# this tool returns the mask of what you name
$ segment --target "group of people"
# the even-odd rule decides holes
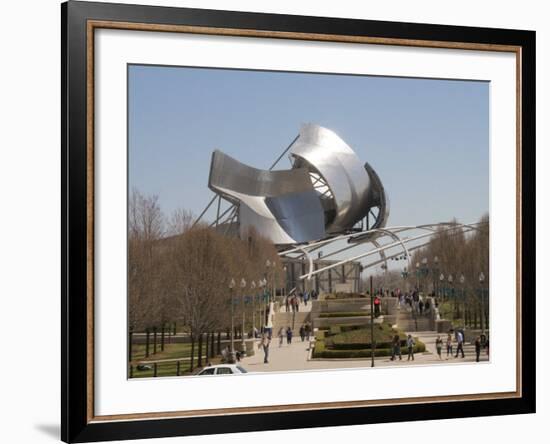
[[[311,290],[311,292],[300,292],[296,294],[286,296],[285,303],[286,312],[299,312],[299,308],[300,304],[304,304],[306,307],[310,300],[315,300],[318,298],[318,294],[315,290]]]
[[[282,347],[286,338],[287,345],[292,345],[293,333],[293,329],[289,326],[287,327],[281,327],[278,331],[277,336],[279,340],[279,347]],[[262,337],[258,345],[258,348],[262,349],[264,353],[264,363],[267,365],[269,357],[269,348],[271,344],[271,336],[270,332],[265,332]],[[311,325],[308,323],[306,323],[301,325],[299,332],[302,343],[307,339],[309,341],[312,331]]]
[[[464,348],[464,332],[460,330],[452,330],[447,334],[446,345],[447,360],[451,356],[453,356],[453,332],[456,345],[456,351],[453,357],[458,358],[460,353],[462,359],[465,357]],[[476,337],[474,342],[476,357],[476,362],[480,362],[480,356],[483,348],[488,356],[489,352],[489,340],[484,334]],[[440,360],[442,358],[443,340],[439,334],[436,340],[436,350]]]
[[[398,356],[401,361],[402,359],[401,346],[401,339],[397,333],[393,338],[391,344],[392,354],[391,361],[396,360]],[[414,348],[416,344],[414,339],[411,334],[408,334],[405,342],[407,349],[408,356],[407,359],[408,361],[413,360],[414,362]]]
[[[285,337],[287,345],[292,344],[293,332],[292,328],[289,326],[287,327],[281,327],[278,332],[279,344],[279,348],[283,345]],[[312,331],[311,325],[308,323],[306,323],[301,325],[299,332],[302,343],[307,339],[309,341]]]
[[[430,313],[431,307],[431,302],[430,298],[423,299],[419,292],[415,288],[411,293],[407,292],[399,294],[398,298],[398,302],[400,306],[404,306],[408,305],[411,309],[413,311],[421,315]],[[437,302],[434,298],[434,304],[437,304]]]
[[[456,329],[458,330],[451,330],[448,334],[445,342],[447,357],[448,358],[453,356],[453,345],[456,341],[456,345],[454,357],[458,359],[459,355],[463,358],[465,357],[464,348],[464,331]],[[476,357],[476,362],[479,362],[482,350],[485,350],[486,354],[489,355],[489,339],[484,335],[479,335],[474,341]],[[401,346],[402,348],[402,342],[398,334],[393,337],[391,345],[392,353],[391,360],[402,359]],[[407,348],[408,356],[407,361],[414,360],[414,353],[415,341],[411,334],[408,334],[405,343]],[[443,358],[442,353],[444,342],[439,334],[435,342],[437,355],[441,361]],[[453,339],[453,332],[454,334],[454,342]]]

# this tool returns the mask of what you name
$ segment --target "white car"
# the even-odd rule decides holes
[[[240,374],[244,374],[249,372],[245,369],[239,365],[231,364],[222,364],[220,365],[215,365],[204,368],[201,372],[198,373],[199,376],[208,375],[223,375]]]

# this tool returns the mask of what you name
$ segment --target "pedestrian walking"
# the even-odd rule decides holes
[[[455,358],[457,358],[459,353],[461,353],[461,357],[463,358],[465,357],[463,347],[464,337],[462,332],[461,331],[457,331],[456,333],[457,347],[456,351]]]
[[[414,359],[414,350],[415,342],[411,335],[409,334],[407,338],[407,342],[408,356],[408,361],[412,359],[413,361]]]
[[[278,334],[279,342],[279,346],[280,348],[283,344],[283,340],[285,335],[284,327],[281,327],[279,330]]]
[[[287,340],[287,344],[291,344],[292,343],[292,339],[293,333],[291,328],[289,327],[288,326],[286,332]]]
[[[448,358],[450,354],[452,357],[453,352],[452,337],[453,336],[449,332],[446,343],[447,353],[447,358]]]
[[[475,344],[476,362],[478,362],[480,361],[481,345],[481,339],[478,335],[478,337],[476,337]]]
[[[438,336],[435,343],[438,356],[441,361],[442,358],[442,351],[443,341],[440,335],[438,335]]]
[[[311,328],[310,324],[308,323],[306,323],[305,326],[305,332],[306,338],[308,341],[310,340]]]
[[[304,342],[305,338],[305,327],[303,324],[300,328],[299,333],[300,333],[301,341]]]
[[[398,334],[395,334],[392,340],[392,354],[391,361],[395,360],[397,355],[399,356],[399,360],[402,360],[401,349],[401,342],[400,338]]]
[[[222,362],[228,362],[229,359],[229,355],[230,351],[228,346],[226,346],[222,351]]]
[[[262,338],[261,345],[263,349],[264,353],[264,364],[267,364],[268,362],[269,348],[270,344],[270,340],[269,336],[265,333],[264,333]]]

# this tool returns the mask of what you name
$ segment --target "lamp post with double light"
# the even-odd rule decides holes
[[[234,288],[236,284],[234,279],[232,278],[229,284],[230,295],[231,311],[231,333],[230,340],[231,352],[233,355],[234,351],[234,307],[233,294]]]
[[[256,317],[255,308],[256,288],[256,284],[255,281],[252,281],[250,285],[252,298],[252,332],[254,339],[255,337],[255,321]]]
[[[482,334],[485,335],[485,331],[486,327],[485,322],[485,305],[484,296],[485,290],[484,286],[485,276],[483,272],[481,272],[479,276],[480,289],[481,293],[481,326]]]
[[[242,296],[241,294],[242,308],[242,317],[241,338],[241,353],[245,353],[246,348],[245,339],[245,296],[246,280],[242,277],[240,284],[241,290]]]
[[[420,288],[419,284],[420,270],[420,262],[416,262],[415,267],[416,265],[416,289],[419,293]]]
[[[405,291],[409,291],[408,290],[407,286],[408,288],[407,282],[408,272],[407,267],[404,267],[403,272],[402,270],[401,275],[403,278],[403,286]]]
[[[465,288],[464,284],[465,282],[465,278],[464,274],[461,274],[459,280],[460,280],[461,288],[462,309],[462,313],[463,323],[465,327],[466,316],[466,312],[465,314],[466,308]],[[460,312],[459,314],[459,319],[460,317]]]
[[[287,272],[288,274],[287,268],[285,265],[283,268],[284,283],[283,284],[283,303],[285,299],[287,292],[287,285],[288,279]]]
[[[263,333],[263,327],[264,311],[265,303],[264,305],[265,293],[266,282],[265,277],[259,281],[260,293],[260,307],[259,311],[260,317],[260,327],[259,329],[260,333]]]
[[[433,260],[434,264],[432,272],[433,278],[433,295],[438,297],[437,282],[438,277],[439,273],[439,260],[438,256],[435,256]]]
[[[451,299],[453,300],[453,304],[455,305],[455,314],[456,316],[457,307],[454,289],[453,282],[453,278],[452,274],[449,274],[448,279],[450,295],[451,295]]]
[[[428,265],[428,260],[426,257],[422,259],[421,271],[422,281],[422,289],[423,293],[427,293],[427,284],[429,272]]]

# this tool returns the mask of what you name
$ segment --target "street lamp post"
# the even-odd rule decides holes
[[[408,272],[407,267],[404,267],[404,268],[401,274],[403,278],[404,282],[403,283],[404,290],[408,290],[407,287],[407,283],[406,281],[408,276]]]
[[[370,279],[370,322],[371,338],[370,336],[371,344],[371,367],[374,367],[375,363],[374,358],[375,351],[374,350],[375,341],[374,343],[374,299],[373,282],[373,278],[371,274]]]
[[[484,286],[485,276],[483,272],[481,272],[479,276],[480,287],[481,293],[481,327],[482,333],[484,336],[485,332],[485,315],[484,294],[484,290],[485,292]]]
[[[255,320],[256,316],[255,311],[255,306],[256,290],[256,286],[255,281],[252,281],[250,286],[252,291],[251,290],[252,296],[252,334],[255,339]]]
[[[451,298],[453,299],[453,303],[455,304],[455,313],[457,309],[455,294],[454,293],[453,278],[452,274],[449,274],[448,278],[448,282],[450,287]]]
[[[439,281],[440,281],[438,289],[439,291],[439,295],[440,299],[446,299],[441,297],[442,293],[443,293],[442,290],[443,283],[445,279],[445,277],[443,273],[441,273],[439,277]]]
[[[434,296],[438,295],[437,286],[437,279],[439,272],[438,263],[439,265],[439,260],[438,256],[435,256],[433,262],[434,262],[433,275],[433,292]]]
[[[270,277],[269,275],[270,267],[276,265],[268,259],[266,261],[266,271],[264,280],[265,282],[265,292],[267,297],[263,304],[264,310],[264,314],[262,320],[263,331],[265,329],[267,322],[268,311],[269,303],[271,299],[270,290],[271,290],[270,283]]]
[[[423,292],[426,292],[427,282],[427,277],[429,273],[428,264],[428,259],[423,257],[422,262],[421,274],[422,278],[422,288]]]
[[[462,309],[463,323],[465,327],[466,314],[465,312],[466,310],[465,293],[465,289],[464,285],[465,281],[465,277],[462,273],[460,276],[461,289],[461,293],[462,305],[463,305]]]
[[[420,268],[420,264],[418,261],[416,264],[416,290],[419,291],[419,278]]]
[[[244,278],[242,278],[240,284],[242,295],[242,320],[241,341],[241,353],[245,353],[246,346],[245,341],[245,292],[244,290],[246,286],[246,282]]]
[[[231,311],[231,335],[230,337],[231,351],[232,355],[234,352],[234,307],[233,294],[233,290],[235,286],[235,280],[232,278],[229,284],[230,293]]]
[[[285,298],[286,298],[287,288],[287,283],[288,279],[287,272],[287,268],[285,265],[283,268],[284,283],[283,284],[283,297],[282,301],[284,302]]]
[[[265,278],[264,278],[260,280],[259,285],[261,290],[260,295],[260,327],[259,331],[263,333],[263,327],[264,309],[264,303],[263,298],[264,300],[264,294],[266,283],[266,282]]]

